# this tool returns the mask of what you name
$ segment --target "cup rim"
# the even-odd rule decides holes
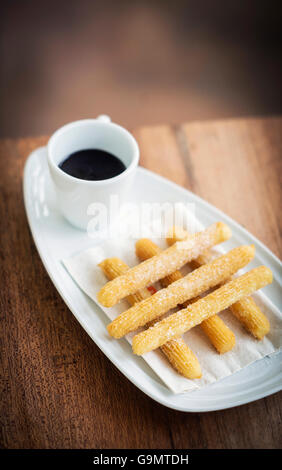
[[[48,162],[57,175],[64,178],[77,184],[80,183],[84,185],[99,186],[116,182],[122,179],[127,175],[133,171],[137,166],[139,161],[139,157],[140,153],[138,144],[136,140],[130,132],[123,127],[111,121],[109,122],[103,122],[96,119],[83,119],[71,122],[64,125],[55,131],[49,139],[47,146],[47,154]],[[116,129],[124,135],[130,141],[133,146],[134,153],[132,159],[130,163],[122,173],[111,178],[100,180],[86,180],[78,178],[68,174],[61,169],[53,160],[52,155],[52,148],[55,144],[55,140],[65,131],[74,127],[80,127],[86,124],[98,124],[104,126],[110,126]]]

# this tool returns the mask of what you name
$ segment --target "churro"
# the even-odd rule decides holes
[[[122,275],[108,282],[98,293],[98,300],[104,307],[110,307],[114,305],[123,298],[147,286],[172,273],[181,267],[186,263],[196,258],[207,249],[230,238],[231,232],[228,226],[223,223],[219,222],[210,226],[206,229],[195,234],[190,238],[181,242],[176,243],[152,258],[149,259],[130,269]]]
[[[174,368],[182,375],[189,379],[201,378],[202,374],[201,367],[199,362],[196,356],[181,337],[170,340],[160,347],[160,348]]]
[[[235,345],[236,340],[233,332],[224,322],[219,316],[216,314],[204,321],[199,325],[209,339],[210,341],[218,352],[218,353],[223,354],[231,350]]]
[[[169,246],[172,246],[174,243],[183,241],[188,239],[194,235],[189,234],[186,230],[182,228],[177,226],[173,226],[168,232],[166,238],[166,240]],[[207,249],[198,257],[189,263],[192,268],[195,269],[204,264],[206,264],[212,261],[212,260],[217,256],[213,253],[208,249]]]
[[[244,326],[253,336],[259,340],[263,339],[264,336],[269,333],[270,328],[270,324],[268,319],[255,302],[252,297],[247,297],[232,305],[230,309],[233,314]]]
[[[160,348],[174,368],[181,374],[187,378],[192,379],[199,378],[202,376],[201,367],[197,358],[191,349],[187,345],[182,338],[176,338],[166,343]],[[106,259],[99,264],[100,267],[108,279],[111,280],[125,273],[130,268],[120,259],[115,257]],[[152,294],[145,288],[125,298],[133,306],[135,303],[147,298]]]
[[[202,322],[200,326],[208,337],[213,345],[220,354],[222,354],[232,349],[235,344],[235,335],[219,316],[215,315],[214,316]],[[162,250],[154,242],[145,238],[137,241],[135,246],[137,255],[141,260],[145,260],[159,253]],[[182,275],[180,271],[176,271],[165,278],[160,280],[161,286],[166,287],[177,280],[182,278]],[[184,302],[183,307],[186,302]]]
[[[148,238],[144,238],[138,240],[135,245],[135,249],[137,257],[142,261],[149,259],[161,253],[161,248]],[[183,277],[180,271],[178,270],[159,280],[162,287],[166,287],[176,281]]]
[[[270,325],[267,318],[251,297],[248,297],[237,302],[230,307],[230,310],[233,314],[252,335],[260,341],[270,331]],[[167,233],[167,240],[168,244],[173,245],[173,243],[183,240],[189,236],[188,232],[179,227],[174,227]],[[210,262],[215,258],[214,254],[209,251],[211,250],[207,250],[191,263],[191,267],[196,268]]]
[[[264,266],[260,266],[227,283],[188,307],[173,314],[166,318],[147,330],[135,336],[132,343],[133,351],[136,355],[141,355],[157,348],[166,342],[184,333],[208,318],[226,308],[257,290],[272,282],[272,273],[270,269]]]
[[[110,280],[114,279],[129,270],[129,266],[118,257],[111,257],[113,258],[108,258],[102,261],[99,265],[106,277]],[[141,289],[134,294],[127,296],[126,299],[130,305],[132,305],[152,296],[148,289],[144,288],[145,289]]]
[[[136,330],[139,326],[143,326],[178,305],[204,292],[210,288],[229,278],[229,276],[250,262],[254,255],[254,245],[238,247],[223,255],[212,262],[201,267],[170,285],[166,288],[159,291],[150,298],[140,302],[121,314],[112,322],[107,326],[110,335],[119,338],[132,331]]]

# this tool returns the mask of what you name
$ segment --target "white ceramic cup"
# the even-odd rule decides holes
[[[135,139],[126,129],[112,122],[108,116],[103,115],[95,119],[80,120],[67,124],[56,131],[49,140],[47,149],[49,170],[55,186],[58,206],[61,212],[68,221],[76,227],[85,230],[91,218],[89,208],[92,203],[104,204],[108,209],[111,197],[116,194],[120,203],[125,202],[134,178],[139,159],[139,148]],[[126,169],[119,175],[105,180],[91,181],[79,179],[68,174],[59,168],[59,164],[72,153],[80,150],[92,148],[104,150],[118,157],[125,165]]]

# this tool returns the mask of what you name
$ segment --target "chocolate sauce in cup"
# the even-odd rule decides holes
[[[90,181],[105,180],[116,176],[125,171],[126,167],[124,163],[116,156],[106,151],[98,149],[83,149],[85,150],[80,150],[73,153],[64,159],[58,166],[66,173],[77,178]]]

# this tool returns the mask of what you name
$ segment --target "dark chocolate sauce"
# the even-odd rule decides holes
[[[67,157],[59,164],[59,168],[63,170],[66,173],[74,177],[85,180],[103,180],[111,178],[118,175],[123,172],[126,168],[123,162],[117,157],[112,154],[102,150],[96,149],[88,149],[82,150],[73,153]]]

